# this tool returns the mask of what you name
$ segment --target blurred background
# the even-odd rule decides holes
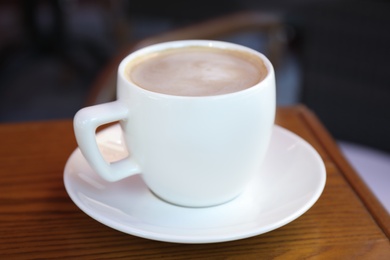
[[[364,178],[386,205],[390,208],[390,193],[386,192],[390,184],[390,2],[377,0],[368,1],[324,0],[190,0],[186,1],[172,0],[128,0],[59,0],[0,0],[0,123],[10,122],[72,118],[76,111],[87,104],[98,78],[107,71],[107,66],[125,50],[141,41],[150,37],[242,11],[252,11],[259,12],[280,25],[276,31],[255,31],[235,34],[226,40],[246,45],[272,56],[277,78],[277,101],[280,106],[302,103],[312,109],[339,143],[342,149]],[[278,45],[276,52],[269,48]]]

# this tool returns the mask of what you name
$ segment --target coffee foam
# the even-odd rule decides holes
[[[262,60],[257,56],[241,51],[220,49],[209,47],[182,47],[184,48],[171,49],[146,55],[128,64],[126,69],[129,79],[141,87],[151,91],[173,95],[186,96],[203,96],[224,94],[239,91],[251,87],[255,85],[265,78],[267,70]]]

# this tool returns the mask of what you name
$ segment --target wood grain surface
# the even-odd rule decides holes
[[[63,168],[69,156],[76,147],[71,120],[6,124],[0,125],[0,134],[2,141],[0,152],[0,259],[135,259],[310,259],[390,259],[390,249],[389,234],[390,217],[345,160],[331,137],[315,116],[305,106],[278,108],[276,123],[289,129],[305,139],[319,152],[325,163],[327,171],[327,182],[324,192],[316,204],[305,214],[289,224],[271,232],[251,238],[230,242],[210,244],[178,244],[153,241],[125,234],[105,226],[89,217],[76,207],[67,195],[63,183]]]

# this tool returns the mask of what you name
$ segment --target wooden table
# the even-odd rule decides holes
[[[230,242],[211,244],[178,244],[153,241],[128,235],[107,227],[92,219],[78,209],[68,196],[63,185],[63,170],[68,157],[76,147],[71,120],[6,124],[0,125],[0,135],[2,139],[0,153],[0,259],[51,259],[55,258],[88,259],[108,259],[121,258],[132,259],[145,258],[149,259],[228,258],[250,259],[291,258],[295,259],[308,258],[333,259],[390,259],[390,217],[346,161],[333,140],[315,116],[304,105],[286,108],[279,108],[277,114],[277,124],[289,129],[302,137],[315,147],[324,160],[327,171],[327,182],[324,192],[316,204],[305,214],[289,224],[271,232],[251,238]]]

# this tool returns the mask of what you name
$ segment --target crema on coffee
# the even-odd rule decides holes
[[[267,76],[267,69],[261,58],[244,51],[217,48],[212,47],[195,46],[191,47],[174,48],[144,55],[127,64],[126,69],[126,74],[129,80],[135,83],[140,87],[150,91],[171,95],[186,96],[204,96],[217,95],[231,93],[246,89],[251,87],[262,81]]]

